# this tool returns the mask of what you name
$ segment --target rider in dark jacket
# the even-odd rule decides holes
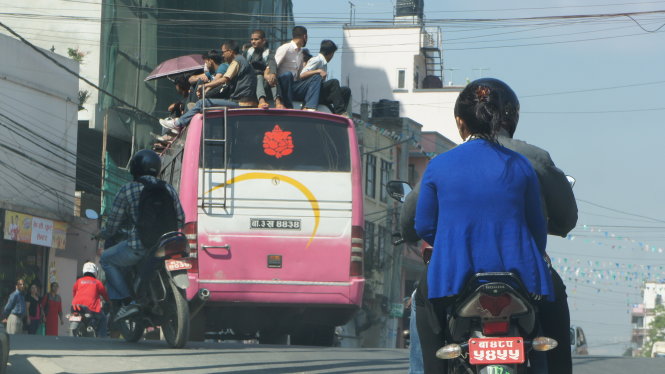
[[[135,154],[130,163],[130,171],[135,180],[122,186],[116,196],[107,221],[103,229],[95,236],[102,239],[107,239],[113,237],[125,223],[131,223],[132,228],[129,233],[128,238],[105,250],[100,259],[100,263],[106,274],[108,294],[111,300],[124,305],[116,315],[115,320],[126,317],[138,311],[137,305],[129,303],[132,301],[129,289],[123,275],[122,269],[136,264],[143,258],[145,251],[134,226],[138,219],[138,212],[140,196],[145,184],[140,181],[156,183],[161,167],[161,160],[158,154],[150,150],[141,150]],[[167,184],[167,188],[173,198],[178,228],[182,228],[184,221],[184,213],[176,191],[171,185]]]

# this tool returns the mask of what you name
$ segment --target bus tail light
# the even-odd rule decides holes
[[[363,264],[364,242],[364,229],[360,226],[352,226],[351,249],[351,255],[350,272],[350,276],[363,276]]]
[[[189,257],[192,258],[198,258],[197,227],[197,222],[189,222],[184,225],[183,231],[187,238]],[[189,271],[198,271],[197,266],[193,266],[193,268]]]

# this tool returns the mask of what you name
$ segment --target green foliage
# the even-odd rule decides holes
[[[85,90],[79,90],[78,93],[79,99],[78,110],[80,111],[84,109],[84,107],[83,106],[89,97],[90,95],[89,91]]]
[[[68,48],[68,56],[74,60],[80,63],[82,63],[84,58],[87,53],[81,51],[77,48]]]
[[[654,342],[661,341],[665,341],[665,306],[661,304],[662,305],[657,305],[654,311],[655,316],[653,321],[649,324],[648,329],[647,339],[645,341],[644,346],[642,352],[643,356],[647,357],[651,357],[652,350]]]

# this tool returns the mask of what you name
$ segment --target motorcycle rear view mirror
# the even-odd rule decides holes
[[[407,195],[412,191],[412,187],[408,182],[400,181],[389,181],[386,185],[386,189],[390,197],[398,201],[403,203]]]
[[[574,187],[576,180],[575,178],[569,175],[566,175],[567,180],[569,183],[572,189],[573,186]]]
[[[85,217],[89,219],[95,220],[99,218],[99,216],[97,212],[95,210],[91,209],[86,209],[85,212]]]

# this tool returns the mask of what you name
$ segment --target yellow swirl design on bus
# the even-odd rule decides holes
[[[214,187],[205,193],[210,193],[217,189],[236,183],[249,180],[266,179],[270,180],[274,178],[279,178],[279,180],[286,182],[298,189],[308,200],[311,204],[314,215],[315,222],[313,232],[306,246],[308,249],[316,234],[320,221],[320,210],[318,201],[312,192],[302,183],[290,177],[283,175],[272,173],[254,172],[245,174],[232,178],[224,183]]]

